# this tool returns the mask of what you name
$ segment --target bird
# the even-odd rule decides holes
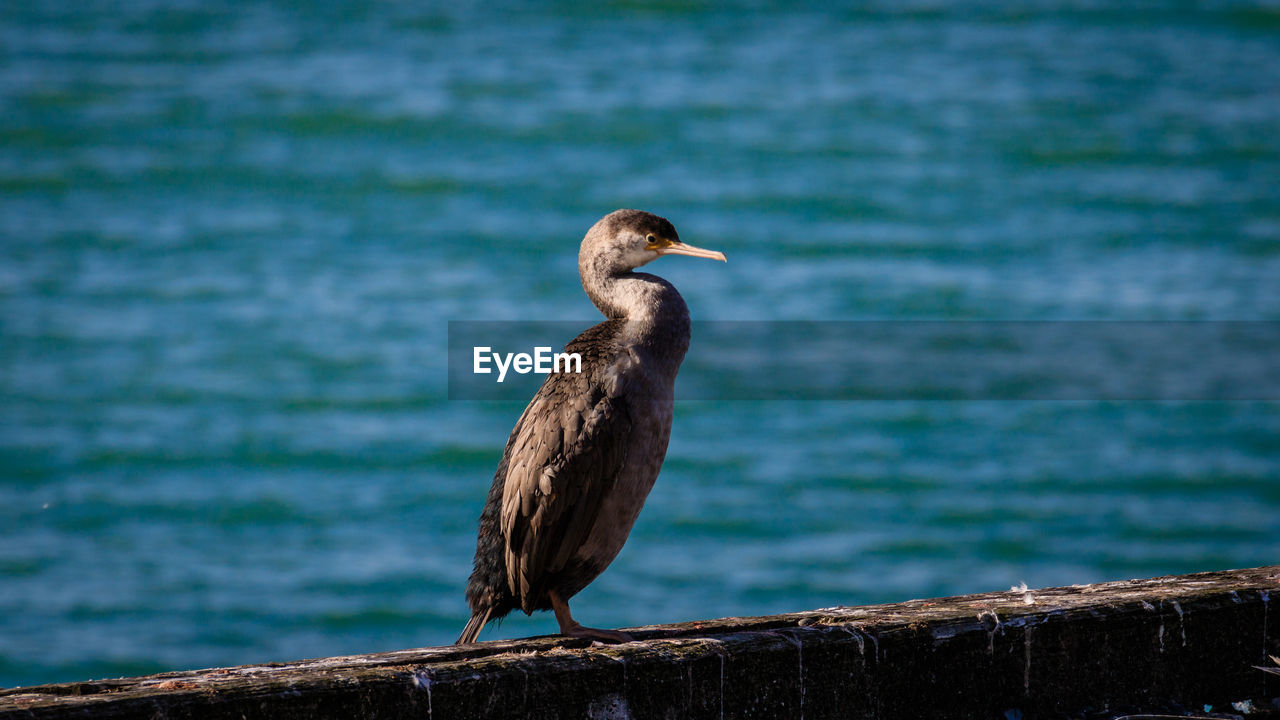
[[[474,564],[465,593],[471,616],[456,644],[474,643],[485,624],[518,609],[526,613],[553,610],[561,635],[610,643],[630,642],[626,633],[583,626],[572,618],[568,601],[601,574],[621,550],[660,471],[667,450],[673,418],[674,380],[690,343],[690,317],[686,303],[670,281],[634,269],[669,254],[727,261],[723,253],[684,244],[669,220],[641,210],[623,209],[606,214],[587,231],[578,253],[578,270],[585,293],[606,319],[581,333],[564,350],[581,356],[580,372],[549,373],[511,431],[480,517]]]

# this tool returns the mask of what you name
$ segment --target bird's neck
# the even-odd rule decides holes
[[[594,280],[584,281],[584,287],[595,306],[609,319],[626,319],[630,334],[640,340],[658,339],[676,342],[687,347],[690,323],[687,306],[675,287],[662,278],[645,273],[627,272],[596,276]]]

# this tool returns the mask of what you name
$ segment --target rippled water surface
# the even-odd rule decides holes
[[[1191,12],[1156,2],[1122,12],[1104,4],[886,4],[848,12],[796,12],[758,3],[731,12],[677,3],[439,9],[341,3],[324,11],[273,2],[190,2],[10,3],[0,18],[0,686],[451,643],[460,630],[477,514],[519,404],[450,401],[444,380],[447,320],[595,320],[576,278],[576,243],[595,218],[616,207],[643,207],[671,218],[687,241],[727,252],[728,265],[672,257],[650,267],[679,286],[697,320],[1280,320],[1280,7],[1223,1]],[[1273,402],[962,401],[742,401],[712,387],[703,400],[680,403],[665,470],[623,554],[574,604],[579,620],[605,626],[631,625],[1214,569],[1280,563],[1280,408]],[[485,638],[552,632],[552,618],[515,616]]]

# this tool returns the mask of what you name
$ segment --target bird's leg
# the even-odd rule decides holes
[[[568,604],[554,591],[548,592],[552,605],[553,611],[560,627],[560,633],[565,636],[599,641],[609,643],[619,643],[632,641],[632,637],[622,632],[584,627],[572,618]]]

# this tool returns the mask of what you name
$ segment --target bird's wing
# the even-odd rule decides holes
[[[511,591],[526,612],[535,610],[548,577],[564,569],[573,555],[583,544],[596,520],[603,497],[608,493],[625,461],[627,439],[632,429],[624,398],[611,396],[579,374],[551,374],[516,425],[508,452],[508,469],[503,491],[501,525],[506,543],[507,580]]]

